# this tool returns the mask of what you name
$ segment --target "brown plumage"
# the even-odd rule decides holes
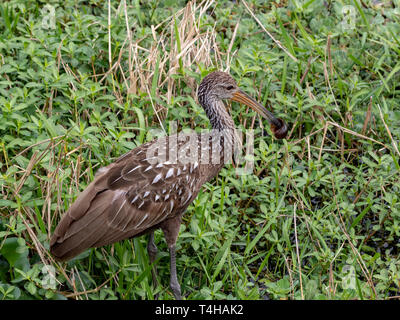
[[[80,194],[59,223],[51,238],[50,245],[51,253],[60,261],[68,260],[89,248],[102,246],[150,232],[148,250],[151,262],[153,262],[157,251],[153,239],[153,231],[160,227],[163,231],[170,251],[171,263],[171,279],[170,284],[175,298],[181,299],[181,292],[176,273],[175,256],[175,244],[177,239],[182,216],[189,204],[195,199],[203,184],[216,176],[224,165],[241,146],[232,119],[222,104],[221,99],[230,99],[247,104],[267,118],[275,135],[279,138],[286,136],[287,128],[282,120],[276,118],[268,111],[238,88],[234,80],[228,74],[221,72],[213,72],[204,78],[198,89],[198,99],[209,119],[214,130],[202,135],[194,133],[160,138],[142,145],[125,154],[106,167],[99,169],[94,179],[84,191]]]

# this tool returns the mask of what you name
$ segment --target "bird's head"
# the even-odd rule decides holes
[[[206,108],[210,103],[210,101],[217,100],[228,99],[245,104],[267,119],[276,138],[281,139],[286,137],[288,129],[286,123],[281,119],[276,117],[268,110],[238,87],[235,80],[227,73],[218,71],[216,71],[207,75],[202,81],[198,89],[198,99],[201,105]]]

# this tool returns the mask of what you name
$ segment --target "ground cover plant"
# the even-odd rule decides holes
[[[400,297],[400,214],[399,187],[400,87],[400,1],[353,0],[325,1],[302,0],[282,1],[138,1],[75,0],[51,1],[12,0],[0,2],[0,299],[155,299],[171,299],[168,251],[160,231],[154,235],[159,249],[157,265],[160,285],[153,287],[144,236],[88,251],[67,263],[56,263],[49,253],[49,238],[57,223],[81,190],[92,180],[97,169],[108,164],[127,151],[153,138],[156,129],[166,133],[176,130],[209,128],[209,123],[196,98],[197,84],[212,70],[228,70],[242,88],[270,108],[290,125],[289,135],[283,142],[273,139],[267,125],[250,109],[236,103],[227,104],[239,129],[255,131],[253,175],[236,176],[233,164],[227,165],[216,179],[206,184],[185,215],[177,244],[177,269],[184,299],[392,299]]]

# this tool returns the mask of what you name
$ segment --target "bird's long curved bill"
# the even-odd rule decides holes
[[[250,107],[261,115],[268,120],[268,122],[276,127],[280,127],[281,125],[280,121],[268,110],[262,105],[255,100],[247,94],[241,90],[240,89],[234,93],[232,99],[234,101],[242,103]]]

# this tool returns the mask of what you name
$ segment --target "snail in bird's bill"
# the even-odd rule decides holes
[[[286,123],[280,118],[277,118],[280,124],[280,126],[276,126],[276,125],[272,123],[271,126],[271,130],[276,138],[278,139],[282,139],[286,137],[288,132],[288,127]]]

